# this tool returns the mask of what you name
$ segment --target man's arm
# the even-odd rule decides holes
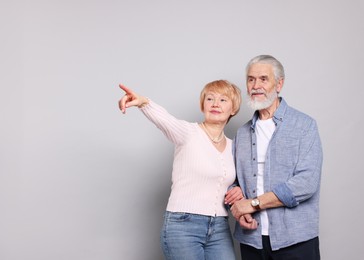
[[[266,209],[280,207],[285,205],[279,200],[279,198],[272,192],[267,192],[269,193],[265,193],[260,196],[256,197],[259,199],[259,206],[261,210]]]
[[[239,201],[235,202],[231,209],[232,214],[237,221],[241,221],[240,220],[243,216],[247,214],[251,214],[257,211],[266,209],[279,207],[284,206],[284,205],[273,192],[268,192],[256,197],[259,201],[259,207],[253,207],[252,204],[252,200],[254,199],[243,199]]]

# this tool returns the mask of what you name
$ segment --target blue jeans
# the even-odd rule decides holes
[[[164,224],[161,231],[161,246],[166,259],[171,260],[235,260],[235,256],[233,243],[228,221],[228,217],[215,217],[186,213],[175,213],[166,211],[164,218]]]

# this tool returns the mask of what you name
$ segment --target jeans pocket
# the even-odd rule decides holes
[[[171,222],[183,222],[187,221],[191,219],[191,214],[189,213],[183,213],[167,212],[166,215],[166,219]]]

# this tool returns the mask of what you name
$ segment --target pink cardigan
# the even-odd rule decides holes
[[[148,105],[141,108],[141,110],[149,120],[153,122],[175,146],[173,167],[171,192],[167,207],[167,211],[192,213],[210,216],[227,216],[228,214],[224,206],[224,197],[228,188],[235,180],[235,170],[232,152],[232,140],[227,138],[227,144],[224,152],[219,152],[213,145],[204,131],[199,127],[198,123],[192,123],[177,119],[171,115],[162,107],[150,100]]]

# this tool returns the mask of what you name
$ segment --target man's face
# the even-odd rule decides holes
[[[252,65],[248,71],[247,76],[247,90],[249,97],[249,103],[252,108],[256,110],[264,109],[270,107],[278,96],[277,92],[280,91],[283,84],[283,79],[277,83],[275,78],[273,70],[273,66],[269,64],[257,63]]]

